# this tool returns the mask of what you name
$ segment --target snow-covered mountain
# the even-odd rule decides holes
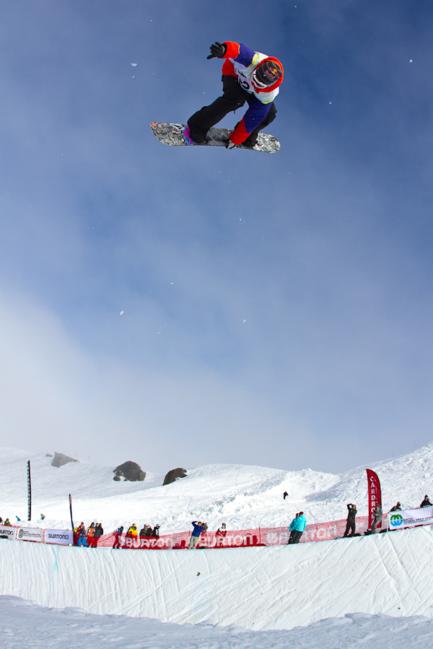
[[[346,502],[357,502],[359,514],[366,513],[367,503],[365,467],[358,467],[339,476],[312,470],[288,471],[257,466],[235,465],[209,465],[188,469],[187,477],[162,487],[163,475],[148,474],[144,482],[113,482],[113,468],[82,462],[71,463],[59,468],[51,467],[51,458],[44,454],[33,455],[19,450],[5,448],[0,450],[0,516],[15,518],[16,514],[25,520],[27,511],[26,461],[31,460],[32,474],[34,522],[42,512],[46,517],[44,525],[56,527],[69,526],[68,493],[73,495],[75,520],[100,520],[107,532],[124,523],[160,522],[162,533],[189,529],[191,519],[204,518],[212,529],[218,527],[223,520],[231,529],[286,525],[294,512],[303,509],[310,523],[346,517]],[[418,506],[425,493],[433,492],[433,443],[405,456],[372,465],[381,478],[385,511],[397,500],[408,506]],[[285,490],[289,494],[285,501],[282,495]]]

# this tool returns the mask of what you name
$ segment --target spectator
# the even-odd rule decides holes
[[[101,523],[97,523],[95,527],[94,534],[94,545],[91,547],[97,547],[99,540],[104,533],[104,531]]]
[[[382,519],[382,510],[381,506],[377,505],[374,511],[373,520],[371,529],[371,533],[373,534],[377,533],[377,528],[380,527]]]
[[[121,542],[120,544],[122,534],[124,529],[123,526],[118,527],[113,533],[113,544],[112,548],[115,549],[120,549],[121,547]]]
[[[355,504],[349,503],[347,506],[348,512],[346,524],[346,528],[343,536],[345,537],[350,536],[354,536],[356,532],[356,517],[357,509]]]
[[[156,525],[155,525],[152,531],[152,534],[154,538],[159,538],[160,533],[159,535],[160,525],[158,524]]]
[[[131,524],[133,525],[130,525],[126,533],[125,538],[125,546],[129,547],[133,547],[134,543],[138,538],[138,530],[135,523]]]
[[[400,511],[402,510],[401,503],[398,501],[390,510],[390,512]]]
[[[84,523],[82,522],[77,530],[78,534],[77,546],[80,547],[88,547],[87,540],[87,532]]]
[[[216,536],[219,537],[225,537],[227,533],[226,524],[223,522],[216,532]]]
[[[286,491],[284,491],[283,494],[283,500],[285,500],[288,496],[288,492]]]
[[[428,496],[429,495],[425,495],[423,500],[420,505],[420,509],[421,508],[429,506],[432,506],[432,504]]]
[[[192,531],[189,543],[188,549],[192,549],[196,548],[200,538],[201,534],[207,530],[207,525],[205,522],[197,521],[192,522],[193,527],[193,531]]]
[[[94,540],[95,524],[93,521],[88,528],[87,535],[87,546],[90,548],[94,547]]]
[[[291,522],[289,526],[290,535],[288,543],[291,544],[298,544],[306,527],[306,520],[305,516],[303,512],[299,512]]]
[[[135,523],[131,524],[133,525],[130,525],[126,533],[126,538],[136,539],[138,536],[138,531]]]
[[[148,524],[145,523],[140,531],[139,535],[140,539],[144,538],[148,538],[153,536],[153,531],[152,527]]]
[[[3,520],[1,516],[0,518],[0,525],[4,524],[3,523]]]
[[[11,526],[11,524],[9,518],[7,517],[4,522],[3,525],[6,526]]]

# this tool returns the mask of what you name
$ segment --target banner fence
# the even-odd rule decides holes
[[[389,513],[389,529],[391,530],[404,529],[421,525],[433,525],[433,507],[423,507],[425,508],[408,509],[392,512]]]
[[[259,528],[229,531],[224,534],[208,531],[202,534],[196,547],[211,549],[284,545],[288,543],[289,532],[287,527]],[[191,532],[182,532],[156,537],[134,538],[126,534],[118,535],[114,533],[105,534],[99,538],[95,547],[113,548],[137,550],[176,550],[187,549],[191,536]],[[0,539],[62,545],[77,545],[71,530],[47,529],[25,526],[8,526],[0,525]],[[383,525],[391,530],[403,529],[421,525],[433,525],[433,507],[414,509],[393,512],[383,517]],[[299,542],[303,543],[327,541],[343,537],[346,526],[346,518],[333,521],[309,524]],[[356,533],[362,535],[369,529],[367,516],[356,516]]]

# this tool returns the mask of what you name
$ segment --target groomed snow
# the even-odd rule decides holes
[[[431,579],[431,558],[433,554],[433,535],[429,527],[372,536],[293,546],[181,551],[130,551],[49,546],[4,540],[0,544],[0,593],[20,597],[43,606],[60,608],[77,607],[89,613],[136,616],[183,624],[232,625],[246,629],[287,629],[350,613],[383,614],[394,616],[433,615],[433,583]]]
[[[107,646],[117,649],[243,649],[317,649],[335,649],[339,647],[354,649],[364,649],[367,643],[377,649],[424,649],[433,645],[433,621],[421,617],[405,618],[394,618],[356,614],[337,619],[323,621],[306,628],[298,628],[288,631],[245,632],[234,628],[224,629],[200,625],[195,626],[166,624],[150,620],[113,616],[94,616],[75,609],[67,609],[60,611],[34,606],[16,598],[0,597],[0,627],[3,646],[9,649],[21,649],[25,647],[37,647],[53,649],[91,649]]]

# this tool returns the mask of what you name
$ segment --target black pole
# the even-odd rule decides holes
[[[28,521],[31,521],[32,505],[32,497],[31,476],[31,468],[30,459],[27,463],[27,475],[28,497]]]
[[[73,515],[72,508],[72,497],[70,493],[69,495],[69,505],[70,513],[71,527],[73,533],[74,531]]]

